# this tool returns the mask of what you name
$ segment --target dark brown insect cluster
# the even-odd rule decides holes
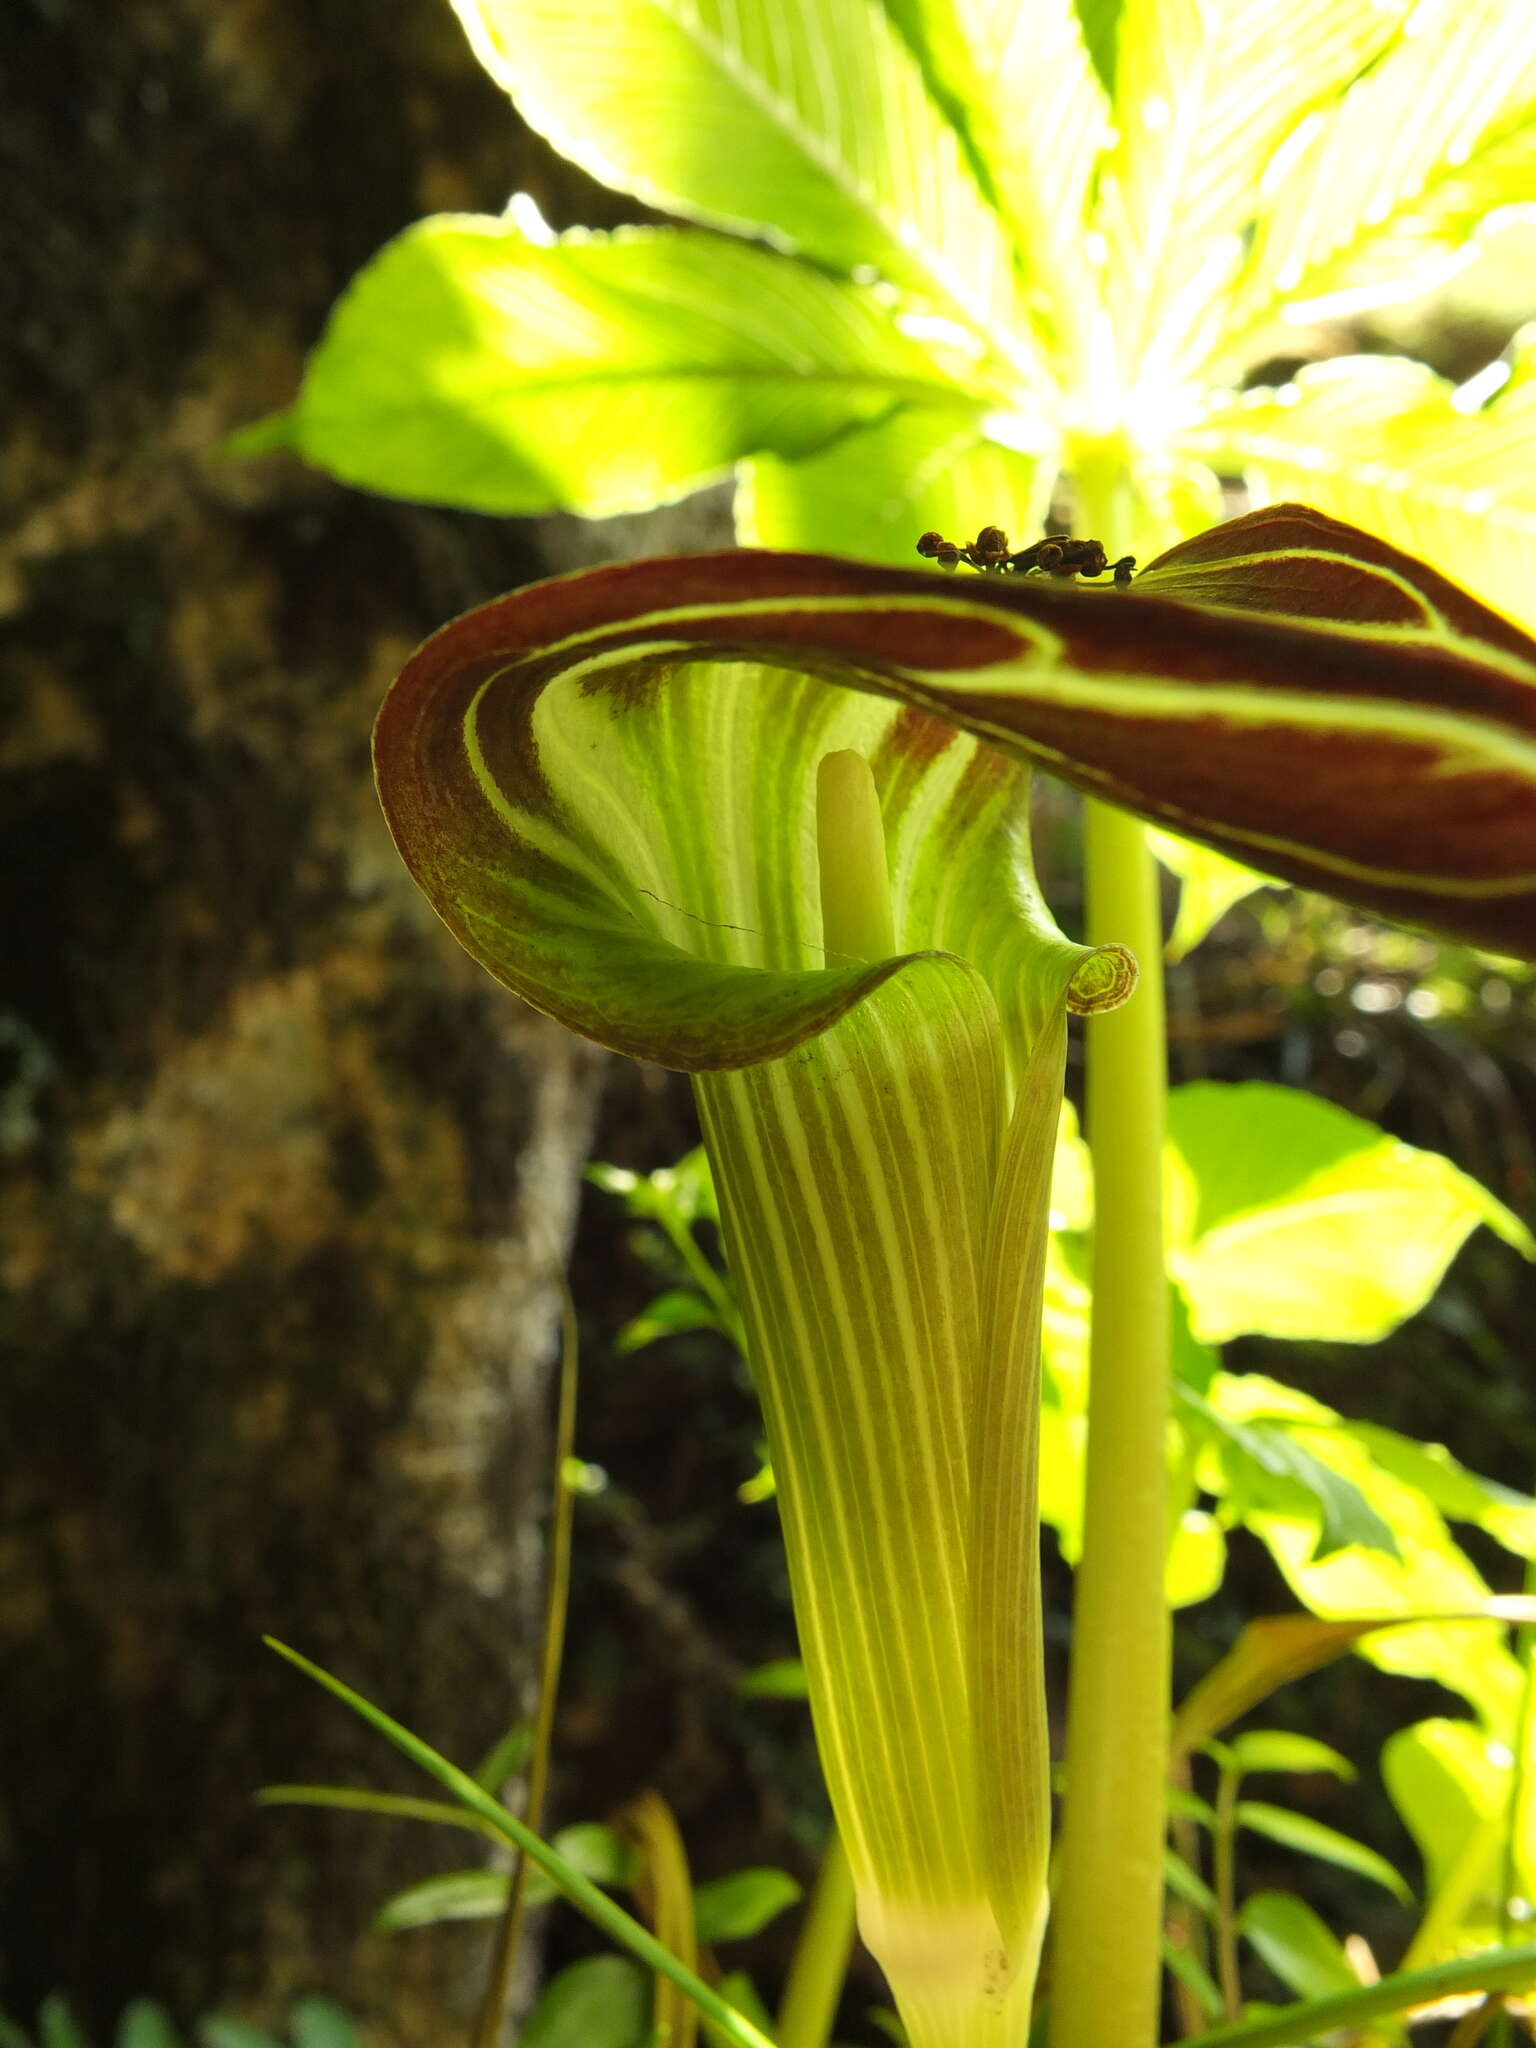
[[[989,574],[1040,572],[1065,579],[1079,575],[1092,579],[1109,569],[1116,585],[1130,584],[1136,557],[1125,556],[1111,564],[1103,545],[1096,540],[1078,540],[1064,535],[1048,536],[1019,551],[1010,551],[1008,534],[997,526],[984,526],[971,543],[960,545],[947,541],[936,532],[925,532],[917,543],[917,552],[947,571],[953,571],[961,562]]]

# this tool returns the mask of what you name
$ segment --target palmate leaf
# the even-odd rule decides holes
[[[1104,295],[1115,324],[1122,386],[1159,382],[1196,365],[1217,340],[1228,289],[1242,267],[1250,225],[1263,203],[1261,177],[1283,141],[1312,111],[1327,106],[1380,50],[1411,11],[1412,0],[1368,6],[1345,0],[1127,0],[1118,27],[1115,107],[1119,139],[1105,165],[1096,225],[1108,244]]]
[[[1027,321],[1010,239],[973,177],[959,140],[930,97],[918,64],[875,0],[843,0],[832,10],[814,0],[594,0],[574,11],[561,0],[454,0],[480,62],[516,99],[523,117],[565,154],[603,181],[682,217],[761,234],[843,272],[865,264],[967,323],[1017,370],[1044,390],[1049,383],[1027,338]]]
[[[1529,626],[1536,625],[1536,596],[1529,567],[1536,547],[1536,334],[1514,348],[1510,378],[1484,407],[1470,412],[1458,408],[1454,386],[1424,366],[1401,358],[1348,357],[1305,368],[1282,390],[1256,390],[1215,403],[1189,440],[1224,471],[1240,473],[1259,500],[1303,494],[1323,510],[1357,523],[1432,561],[1477,595]]]
[[[889,308],[871,292],[756,248],[697,233],[636,228],[537,245],[507,219],[445,215],[422,222],[392,241],[350,284],[309,362],[298,403],[282,423],[253,430],[261,446],[281,439],[344,481],[381,492],[508,515],[568,508],[594,516],[651,506],[726,473],[739,458],[764,451],[791,458],[819,448],[845,430],[913,401],[947,401],[958,418],[976,418],[981,400],[963,398],[938,355],[901,335]]]
[[[1536,645],[1421,563],[1321,515],[1281,506],[1171,549],[1130,591],[1065,588],[1021,578],[964,583],[809,556],[740,553],[607,568],[517,593],[446,627],[413,658],[382,710],[374,744],[384,806],[404,857],[435,907],[470,950],[524,998],[618,1048],[694,1071],[772,1057],[832,1022],[898,970],[895,962],[808,968],[792,897],[746,898],[729,917],[709,894],[707,844],[766,804],[804,821],[794,889],[811,887],[804,765],[811,751],[854,742],[916,763],[944,753],[950,811],[1001,831],[1005,753],[1040,760],[1088,788],[1288,879],[1332,890],[1387,915],[1515,953],[1536,949]],[[604,767],[603,701],[675,690],[664,678],[680,659],[736,654],[900,699],[928,716],[900,718],[816,686],[744,670],[684,743],[711,765],[693,819],[673,819],[669,852],[630,829],[620,761]],[[548,783],[550,749],[563,749],[605,802],[604,822],[571,840]],[[948,905],[964,958],[1010,942],[1010,905],[974,897]],[[733,754],[730,724],[759,691],[772,692],[779,761],[744,764]],[[570,712],[547,731],[539,701],[556,674],[567,678]],[[940,719],[992,742],[983,756],[952,750]],[[704,960],[692,946],[723,925],[746,927]]]
[[[1502,203],[1528,200],[1536,115],[1536,14],[1507,0],[1442,0],[1416,8],[1384,56],[1299,142],[1263,216],[1227,322],[1222,346],[1234,354],[1250,344],[1288,302],[1321,311],[1318,301],[1353,293],[1338,310],[1428,286],[1455,258],[1474,226]]]

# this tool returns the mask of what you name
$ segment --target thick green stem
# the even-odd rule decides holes
[[[777,2025],[779,2048],[827,2048],[853,1945],[855,1930],[855,1896],[849,1862],[836,1829],[830,1835],[791,1963]]]
[[[1053,1932],[1052,2048],[1151,2048],[1157,2034],[1166,1790],[1170,1630],[1163,1589],[1167,1534],[1168,1308],[1162,1229],[1165,1050],[1160,928],[1155,870],[1139,824],[1117,811],[1090,801],[1085,821],[1089,940],[1128,943],[1142,970],[1137,991],[1121,1009],[1090,1021],[1088,1031],[1088,1131],[1096,1175],[1092,1338],[1082,1561],[1077,1574],[1067,1741],[1067,1786]]]

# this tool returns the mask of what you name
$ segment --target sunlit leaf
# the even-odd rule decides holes
[[[1531,198],[1531,166],[1536,157],[1536,16],[1503,0],[1437,0],[1416,8],[1388,52],[1300,141],[1277,181],[1249,257],[1227,339],[1230,346],[1260,329],[1288,302],[1304,313],[1347,312],[1434,284],[1465,257],[1473,227],[1501,204]]]
[[[1404,1615],[1380,1614],[1333,1620],[1305,1614],[1265,1617],[1246,1625],[1227,1654],[1187,1695],[1175,1715],[1171,1747],[1175,1758],[1200,1745],[1284,1686],[1324,1667],[1374,1633],[1431,1623],[1442,1628],[1449,1622],[1486,1626],[1490,1623],[1536,1622],[1536,1600],[1502,1595],[1467,1609]],[[1455,1627],[1455,1641],[1465,1645],[1471,1628]]]
[[[1195,1083],[1174,1091],[1169,1103],[1169,1137],[1197,1194],[1187,1240],[1172,1251],[1172,1268],[1187,1298],[1196,1335],[1215,1343],[1243,1333],[1362,1342],[1378,1340],[1430,1298],[1453,1254],[1480,1221],[1529,1254],[1533,1249],[1528,1233],[1494,1196],[1440,1155],[1414,1150],[1320,1098],[1262,1083]]]
[[[1216,1518],[1204,1510],[1189,1508],[1180,1515],[1169,1551],[1165,1590],[1170,1607],[1178,1608],[1198,1603],[1216,1593],[1224,1577],[1227,1549],[1225,1534]]]
[[[1433,1960],[1448,1950],[1455,1954],[1480,1938],[1495,1938],[1499,1923],[1511,1779],[1511,1753],[1475,1722],[1436,1718],[1393,1732],[1382,1749],[1381,1766],[1386,1787],[1424,1862],[1426,1895],[1442,1933],[1418,1959]]]
[[[1092,342],[1098,282],[1085,258],[1084,241],[1096,162],[1111,135],[1108,100],[1071,0],[919,0],[885,0],[886,11],[917,56],[934,98],[962,136],[984,189],[994,194],[1022,252],[1030,306],[1042,342],[1064,363]]]
[[[1285,388],[1245,392],[1213,407],[1192,437],[1194,445],[1225,469],[1242,474],[1258,501],[1301,495],[1327,512],[1362,525],[1435,563],[1462,585],[1530,627],[1536,623],[1529,564],[1536,541],[1536,337],[1529,332],[1513,349],[1510,374],[1481,407],[1466,408],[1452,385],[1422,365],[1399,357],[1352,356],[1304,367]]]
[[[1409,12],[1411,0],[1366,6],[1355,0],[1257,0],[1126,0],[1118,26],[1116,74],[1117,143],[1104,170],[1096,225],[1107,241],[1106,299],[1116,324],[1123,383],[1157,382],[1197,363],[1218,340],[1226,293],[1242,269],[1251,224],[1263,201],[1262,175],[1285,138],[1313,111],[1329,106]]]
[[[311,357],[285,436],[307,459],[347,482],[389,494],[503,514],[569,509],[595,516],[649,506],[725,474],[739,458],[766,450],[796,457],[910,399],[936,397],[954,389],[931,351],[905,338],[874,293],[725,238],[648,228],[569,236],[551,247],[532,242],[508,219],[449,215],[425,220],[396,238],[353,281]]]
[[[575,12],[558,0],[455,0],[480,62],[515,98],[524,118],[587,171],[667,212],[765,234],[841,271],[867,264],[964,319],[1021,367],[1034,364],[1022,338],[1021,307],[1009,239],[976,183],[959,141],[929,96],[917,61],[874,0],[846,0],[832,13],[816,0],[592,0]]]
[[[1407,1903],[1413,1894],[1395,1867],[1377,1852],[1306,1815],[1268,1803],[1243,1800],[1236,1805],[1237,1825],[1286,1847],[1349,1870],[1382,1886],[1402,1903]]]
[[[855,427],[818,452],[793,461],[766,455],[743,466],[737,501],[738,534],[744,543],[849,555],[911,568],[918,535],[930,530],[971,535],[984,520],[1026,536],[1044,523],[1053,475],[1052,465],[986,440],[974,405],[904,407],[872,425]]]
[[[1536,1499],[1475,1474],[1455,1460],[1441,1444],[1419,1442],[1370,1422],[1347,1422],[1343,1427],[1363,1444],[1375,1464],[1427,1498],[1448,1520],[1468,1522],[1482,1528],[1510,1551],[1522,1557],[1536,1556]]]
[[[1292,1893],[1269,1890],[1254,1893],[1244,1900],[1238,1916],[1238,1928],[1264,1962],[1287,1987],[1302,1998],[1316,1998],[1358,1987],[1360,1979],[1352,1969],[1338,1940],[1312,1908]]]
[[[1211,1485],[1222,1492],[1227,1512],[1252,1524],[1267,1513],[1315,1515],[1318,1523],[1315,1556],[1322,1559],[1353,1545],[1397,1556],[1396,1533],[1359,1484],[1332,1467],[1286,1419],[1229,1412],[1244,1405],[1229,1398],[1232,1387],[1242,1385],[1224,1375],[1214,1401],[1206,1401],[1183,1388],[1177,1389],[1181,1408],[1206,1424],[1221,1467],[1220,1478],[1212,1476]]]
[[[1156,828],[1148,834],[1150,844],[1161,863],[1180,879],[1178,910],[1166,952],[1169,961],[1181,961],[1201,943],[1227,911],[1260,887],[1275,886],[1270,879],[1228,856]]]

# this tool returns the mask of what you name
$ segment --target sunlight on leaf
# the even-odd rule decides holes
[[[1172,1247],[1171,1267],[1189,1302],[1193,1329],[1204,1341],[1220,1342],[1241,1333],[1365,1343],[1378,1340],[1430,1299],[1454,1253],[1480,1222],[1530,1256],[1536,1248],[1522,1225],[1496,1198],[1443,1157],[1407,1146],[1319,1098],[1263,1083],[1194,1083],[1172,1091],[1169,1107],[1170,1142],[1196,1198],[1184,1241]]]
[[[979,189],[957,139],[933,105],[911,53],[873,0],[849,0],[834,14],[816,0],[590,0],[577,12],[554,0],[454,0],[480,62],[516,99],[525,119],[591,174],[664,210],[710,224],[762,233],[842,272],[863,264],[951,310],[1026,374],[1041,375],[1028,343],[1009,239]]]

